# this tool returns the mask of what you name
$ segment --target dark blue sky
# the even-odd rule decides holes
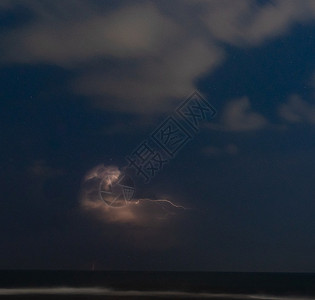
[[[293,271],[300,272],[315,272],[315,201],[314,175],[315,93],[315,7],[312,1],[207,1],[203,2],[123,1],[111,2],[79,0],[75,3],[65,4],[61,1],[49,1],[45,5],[35,1],[4,1],[0,6],[1,57],[0,62],[0,119],[1,199],[0,222],[1,228],[0,269],[89,269],[93,262],[98,269],[113,270]],[[197,89],[216,110],[216,117],[201,124],[198,132],[147,185],[133,173],[136,190],[132,205],[139,200],[138,208],[110,208],[99,199],[91,201],[84,196],[86,174],[96,166],[102,165],[120,170],[127,164],[125,157],[150,135],[165,118],[174,115],[177,106]],[[188,208],[177,209],[152,202],[162,199]]]

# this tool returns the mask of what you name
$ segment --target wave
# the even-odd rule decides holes
[[[261,295],[237,294],[200,293],[180,291],[144,291],[130,290],[126,291],[120,290],[115,290],[107,288],[95,287],[80,288],[70,287],[48,287],[46,288],[0,288],[0,296],[37,295],[80,295],[103,296],[115,296],[126,297],[130,296],[139,297],[166,297],[189,298],[222,299],[247,299],[270,300],[311,300],[315,298],[300,297],[294,296],[283,296]]]

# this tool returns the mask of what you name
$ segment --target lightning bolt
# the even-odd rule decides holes
[[[165,199],[159,200],[144,199],[147,201],[153,202],[166,203],[167,203],[176,208],[178,208],[186,210],[187,208],[180,205],[177,205],[170,201]]]

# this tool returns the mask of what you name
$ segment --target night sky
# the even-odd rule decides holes
[[[1,161],[0,269],[91,269],[93,264],[97,270],[145,270],[315,272],[315,1],[311,0],[172,0],[149,1],[53,0],[0,0],[0,157]],[[191,139],[147,182],[130,167],[127,160],[144,141],[149,140],[152,146],[152,133],[170,117],[175,118],[191,135]],[[123,206],[111,208],[97,192],[104,177],[109,171],[128,175],[135,187],[135,195]],[[200,121],[195,132],[178,115],[176,110],[190,95],[200,95],[217,113]]]

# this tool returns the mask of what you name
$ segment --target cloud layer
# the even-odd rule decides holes
[[[2,41],[5,46],[2,52],[2,63],[13,62],[35,64],[41,63],[57,65],[77,72],[70,85],[74,93],[84,95],[98,105],[104,108],[135,113],[146,113],[166,110],[175,101],[184,97],[194,89],[195,81],[205,73],[211,73],[225,59],[224,43],[239,47],[250,47],[259,45],[273,38],[286,33],[296,24],[306,22],[313,19],[315,14],[315,6],[313,0],[303,0],[299,1],[287,0],[270,1],[262,5],[254,1],[244,0],[175,1],[171,4],[165,5],[164,1],[127,2],[118,1],[115,7],[107,7],[106,3],[85,0],[69,1],[53,0],[43,1],[12,0],[1,2],[0,9],[13,10],[19,6],[28,10],[32,17],[27,23],[2,34]]]

